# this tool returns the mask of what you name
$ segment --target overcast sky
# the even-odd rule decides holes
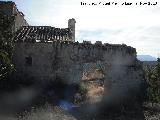
[[[151,55],[155,57],[160,56],[160,0],[13,0],[17,5],[18,9],[24,13],[26,19],[30,25],[44,25],[65,28],[63,27],[67,27],[67,23],[69,18],[76,18],[76,40],[81,42],[84,40],[88,40],[93,42],[98,41],[103,41],[103,43],[108,43],[121,44],[123,43],[136,48],[139,55],[140,54],[144,54]],[[98,3],[102,2],[96,6],[81,6],[81,2],[89,3],[93,2]],[[139,1],[145,2],[149,2],[153,3],[157,2],[157,5],[136,5],[134,4],[141,2]],[[119,5],[115,5],[105,6],[101,4],[108,2],[117,2]],[[133,2],[134,5],[129,6],[121,5],[125,1],[129,2]]]

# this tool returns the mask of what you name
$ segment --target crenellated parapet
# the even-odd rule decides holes
[[[59,54],[59,52],[63,54],[66,53],[68,57],[69,56],[71,56],[72,60],[77,62],[79,61],[83,62],[92,61],[92,62],[100,60],[104,61],[109,62],[109,63],[114,62],[114,64],[118,64],[129,65],[134,64],[134,63],[136,59],[136,49],[132,47],[128,46],[124,44],[117,44],[117,45],[105,43],[104,44],[100,44],[99,41],[94,44],[89,43],[91,42],[86,42],[80,43],[78,42],[53,40],[52,42],[17,42],[16,41],[15,46],[27,46],[30,48],[25,48],[22,47],[23,50],[26,49],[25,51],[29,51],[32,50],[35,51],[31,48],[31,46],[38,47],[37,49],[47,50],[49,48],[46,46],[51,46],[54,51],[53,53]],[[120,62],[118,61],[116,60],[120,60]],[[66,59],[66,57],[63,58]],[[31,49],[29,50],[27,49]]]
[[[53,45],[55,45],[63,47],[70,46],[69,50],[70,49],[74,48],[72,47],[77,47],[78,49],[87,50],[96,49],[104,51],[102,52],[108,51],[113,52],[118,51],[122,51],[128,54],[136,56],[136,49],[130,46],[128,46],[125,44],[114,44],[104,43],[103,45],[101,41],[97,41],[93,44],[92,45],[91,41],[84,41],[81,43],[77,41],[78,42],[69,41],[71,40],[64,39],[69,33],[68,34],[68,29],[58,29],[50,27],[50,28],[52,28],[47,30],[48,27],[45,28],[41,27],[33,28],[35,27],[23,27],[22,32],[19,32],[23,34],[18,34],[14,40],[15,40],[15,44],[21,43],[28,44],[38,45],[42,43]],[[28,32],[32,31],[34,31],[35,35]],[[47,32],[50,31],[49,34],[45,35],[42,35],[46,33],[45,32],[49,33]],[[58,33],[59,31],[64,32],[63,34]],[[58,36],[59,38],[61,37],[61,39],[58,39]],[[27,28],[31,28],[30,30]],[[42,29],[37,29],[40,28]],[[62,35],[60,36],[58,35]],[[26,28],[28,29],[25,29]],[[25,33],[27,34],[24,34]]]

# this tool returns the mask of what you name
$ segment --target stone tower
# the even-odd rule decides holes
[[[68,22],[68,27],[71,31],[72,35],[71,38],[73,41],[74,43],[75,41],[75,25],[76,21],[73,17],[72,19],[69,19]]]

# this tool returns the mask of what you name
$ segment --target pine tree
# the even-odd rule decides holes
[[[147,90],[147,94],[150,102],[156,103],[160,103],[160,58],[157,59],[157,64],[155,68],[152,68],[152,69],[148,67],[146,72],[147,74],[147,82],[148,86]]]

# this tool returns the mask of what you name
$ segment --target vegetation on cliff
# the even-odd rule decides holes
[[[148,66],[147,68],[146,66],[146,70],[147,84],[147,96],[149,101],[153,103],[160,103],[160,58],[158,58],[157,61],[157,65],[154,67],[153,68]]]
[[[0,80],[2,80],[6,79],[6,77],[13,71],[13,67],[14,68],[12,63],[11,62],[12,52],[13,48],[12,39],[13,37],[12,28],[14,21],[14,16],[8,16],[2,13],[0,13]]]

